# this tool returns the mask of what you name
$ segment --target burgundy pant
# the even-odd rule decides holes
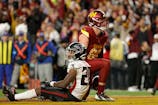
[[[91,60],[87,60],[87,61],[91,67],[90,69],[91,71],[91,79],[93,75],[95,72],[98,72],[99,76],[99,82],[105,83],[109,74],[110,68],[110,60],[102,58],[98,58]]]

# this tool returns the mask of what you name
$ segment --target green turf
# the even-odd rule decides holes
[[[116,96],[150,96],[151,94],[145,90],[140,91],[136,92],[130,92],[126,90],[106,90],[105,93],[109,95]],[[90,94],[93,95],[97,92],[93,90],[92,89]],[[158,95],[158,93],[155,94]]]
[[[135,92],[129,92],[126,90],[108,90],[104,91],[107,92],[105,93],[111,96],[151,96],[151,94],[144,90],[143,91]],[[93,95],[91,96],[95,95],[96,91],[92,90],[91,89],[90,95]],[[17,89],[18,94],[19,93],[24,91],[27,89]],[[0,88],[0,98],[4,97],[4,94],[3,96],[2,91]],[[158,95],[158,91],[156,95],[157,97]]]

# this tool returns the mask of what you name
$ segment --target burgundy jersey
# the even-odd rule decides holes
[[[87,49],[87,59],[90,60],[95,58],[99,58],[99,54],[100,56],[102,54],[102,50],[106,41],[107,41],[108,36],[106,32],[101,33],[101,35],[97,36],[94,31],[93,28],[92,28],[88,26],[84,26],[81,30],[81,33],[88,37],[89,39],[89,43]]]

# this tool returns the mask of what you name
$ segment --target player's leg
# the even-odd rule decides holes
[[[49,99],[53,101],[81,101],[70,94],[72,93],[70,93],[69,90],[61,88],[51,87],[42,87],[41,90],[41,96],[46,99]]]
[[[40,82],[44,82],[46,78],[45,71],[46,68],[45,68],[44,64],[39,64],[34,68],[36,68],[38,72],[37,71],[39,78]]]
[[[11,81],[13,69],[13,65],[11,64],[9,64],[5,66],[5,70],[6,80],[6,85],[9,86]]]
[[[5,94],[7,98],[11,101],[22,100],[30,99],[38,96],[39,94],[40,96],[40,89],[34,89],[28,90],[24,92],[20,93],[17,94],[15,88],[13,87],[3,87],[3,94]]]
[[[12,75],[11,84],[10,82],[11,86],[13,86],[17,88],[19,86],[17,84],[20,72],[20,65],[16,64],[15,63]]]
[[[152,96],[153,95],[155,95],[157,87],[156,82],[157,84],[158,79],[157,81],[158,77],[157,79],[158,75],[158,65],[157,67],[158,63],[158,62],[151,61],[150,76],[151,74],[150,78],[150,82],[151,86],[149,87],[153,88]]]
[[[3,90],[3,94],[5,94],[10,101],[23,100],[29,99],[39,96],[45,97],[43,98],[48,99],[55,101],[82,101],[76,98],[72,95],[71,94],[69,91],[70,90],[60,88],[50,87],[41,86],[41,88],[28,90],[24,92],[16,94],[16,91],[14,87],[4,87]]]
[[[99,94],[103,92],[105,87],[105,83],[107,79],[109,72],[110,68],[110,64],[109,60],[103,59],[96,59],[94,60],[88,60],[88,62],[91,66],[91,74],[93,74],[93,73],[98,71],[99,73],[98,72],[99,76],[98,87],[98,92]]]
[[[44,69],[42,69],[46,72],[44,72],[46,77],[46,81],[51,81],[53,76],[53,68],[51,63],[48,63],[43,65],[44,67]]]
[[[2,87],[2,85],[4,77],[4,67],[1,63],[0,66],[0,90]]]
[[[110,69],[110,61],[105,59],[93,59],[95,60],[90,60],[86,61],[91,65],[91,74],[93,74],[93,73],[98,71],[99,72],[98,75],[99,73],[98,86],[97,94],[96,96],[98,97],[94,97],[98,100],[113,101],[115,100],[111,98],[105,95],[104,96],[104,91],[106,83],[106,81],[108,77]]]

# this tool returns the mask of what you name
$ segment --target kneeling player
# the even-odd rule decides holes
[[[86,55],[85,51],[86,53],[85,49],[80,43],[74,42],[75,43],[71,43],[67,48],[66,54],[68,58],[69,62],[67,69],[68,74],[66,76],[63,80],[57,82],[53,81],[49,82],[46,82],[40,86],[42,87],[37,89],[28,90],[22,93],[16,94],[15,90],[16,89],[12,87],[10,88],[4,87],[3,89],[3,93],[7,96],[10,101],[20,100],[33,98],[38,96],[55,101],[83,101],[81,100],[86,99],[85,97],[87,93],[89,88],[90,76],[90,72],[89,68],[90,68],[89,64],[85,61],[84,60]]]

